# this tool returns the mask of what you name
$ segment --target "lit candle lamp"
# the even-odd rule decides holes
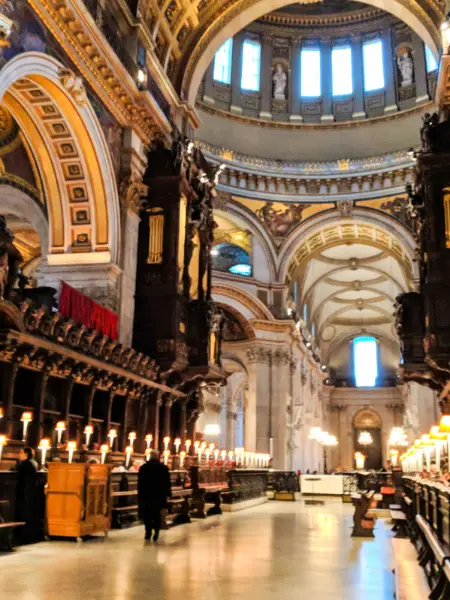
[[[169,450],[165,450],[163,453],[164,459],[164,465],[168,466],[168,459],[170,455],[170,451]]]
[[[230,463],[233,459],[233,451],[230,450],[228,453],[228,456]]]
[[[391,465],[395,468],[398,464],[399,453],[398,450],[392,449],[391,451],[390,449]]]
[[[214,451],[215,445],[214,443],[210,443],[209,445],[209,449],[211,453]]]
[[[3,449],[3,448],[6,444],[7,440],[5,435],[0,435],[0,460],[1,460]]]
[[[186,457],[186,452],[182,451],[180,453],[180,469],[182,469],[184,465],[185,455]]]
[[[163,438],[164,448],[165,451],[167,451],[169,446],[170,441],[170,437],[168,436],[167,436]]]
[[[77,447],[76,442],[74,441],[70,441],[67,443],[68,457],[68,463],[72,463],[74,451],[76,451]]]
[[[240,460],[240,449],[236,447],[234,453],[235,452],[236,460],[236,464],[238,467]]]
[[[198,453],[199,447],[200,447],[200,443],[199,441],[195,441],[194,444],[194,452],[197,453]]]
[[[153,438],[152,434],[147,434],[145,438],[147,449],[150,449]]]
[[[41,451],[41,464],[44,468],[46,461],[46,456],[47,452],[50,447],[50,443],[48,439],[42,439],[38,447]]]
[[[86,437],[86,445],[88,449],[90,444],[90,439],[93,433],[93,426],[91,426],[89,425],[85,427],[84,432],[84,433]]]
[[[181,440],[180,438],[176,438],[174,442],[175,449],[175,453],[177,454],[179,453],[179,449],[181,444]]]
[[[114,447],[114,441],[117,436],[117,432],[116,429],[110,429],[110,430],[107,437],[109,438],[109,442],[111,443],[109,445],[111,449],[112,451]]]
[[[225,461],[226,455],[226,451],[224,450],[222,450],[220,454],[221,454],[221,457],[222,461]]]
[[[208,447],[205,451],[205,454],[206,462],[209,463],[211,452]]]
[[[185,441],[186,454],[189,455],[190,451],[190,446],[191,448],[192,443],[190,439],[189,439]]]
[[[125,450],[126,455],[126,459],[125,466],[127,468],[129,467],[131,455],[133,452],[134,448],[130,445],[131,446],[127,446]]]
[[[151,449],[149,448],[148,447],[145,451],[146,462],[147,461],[149,461],[151,452]]]
[[[203,452],[204,452],[205,449],[207,445],[206,442],[202,442],[200,446]]]
[[[66,426],[64,421],[60,421],[58,422],[57,423],[55,429],[57,433],[57,443],[58,445],[61,444],[62,440],[62,435],[65,430],[66,430]]]
[[[131,445],[134,449],[134,443],[137,437],[137,436],[136,432],[133,431],[129,433],[128,437],[129,443],[130,441],[130,447]]]
[[[101,463],[104,464],[105,462],[106,456],[109,451],[109,446],[106,444],[102,444],[100,448],[101,454]]]
[[[201,464],[202,460],[202,456],[203,452],[201,447],[200,445],[197,449],[198,464]]]
[[[23,424],[23,441],[26,441],[27,431],[29,423],[32,421],[32,413],[30,412],[23,412],[21,417],[21,421]]]
[[[219,451],[220,450],[216,449],[214,451],[214,460],[217,462],[219,455]]]

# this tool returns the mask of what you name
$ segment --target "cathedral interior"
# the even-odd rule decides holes
[[[450,591],[450,2],[441,0],[0,0],[0,571],[4,598],[42,600],[62,591],[71,598],[141,598],[152,588],[157,599],[289,599],[308,593],[320,599],[449,599]],[[157,452],[169,471],[172,493],[162,513],[162,542],[141,549],[141,471]],[[34,464],[32,501],[21,467],[25,462]],[[100,554],[94,550],[98,533],[106,536]]]

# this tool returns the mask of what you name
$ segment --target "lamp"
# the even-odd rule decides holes
[[[102,444],[100,448],[101,454],[101,463],[104,464],[105,462],[106,456],[109,451],[109,446],[106,444]]]
[[[133,431],[129,433],[128,438],[129,441],[131,446],[134,448],[134,443],[137,437],[137,436],[136,432]]]
[[[87,425],[84,430],[84,434],[86,435],[86,444],[87,448],[89,448],[91,435],[93,434],[93,427],[89,425]]]
[[[391,464],[394,468],[395,467],[398,465],[399,454],[398,450],[394,449],[390,449]]]
[[[447,436],[447,454],[449,462],[450,460],[450,415],[443,415],[441,418],[439,426],[439,432],[441,433],[445,433]],[[449,466],[449,472],[450,470],[450,464]]]
[[[184,461],[185,459],[186,453],[185,451],[181,451],[180,454],[180,469],[182,469],[184,465]]]
[[[50,447],[50,443],[48,439],[42,439],[39,444],[38,449],[42,450],[41,451],[41,466],[44,467],[46,462],[46,456],[47,452]]]
[[[319,427],[312,427],[309,432],[308,437],[308,439],[317,440],[319,440],[318,439],[322,433],[322,429]]]
[[[147,449],[150,449],[153,438],[152,434],[147,434],[145,438],[146,444]]]
[[[30,412],[23,412],[21,417],[21,421],[23,424],[23,441],[26,441],[27,431],[29,423],[32,421],[32,413]]]
[[[181,440],[180,438],[176,438],[174,442],[175,449],[175,453],[177,454],[179,453],[179,449],[181,444]]]
[[[6,445],[7,441],[6,436],[4,435],[0,435],[0,462],[2,457],[3,447]]]
[[[67,443],[68,455],[68,463],[72,463],[74,450],[75,452],[77,448],[77,445],[75,441],[70,441]]]
[[[192,444],[192,441],[189,439],[185,441],[185,447],[187,456],[188,455],[190,454],[190,448]]]
[[[107,437],[108,437],[110,442],[109,447],[110,445],[111,450],[113,450],[114,444],[114,440],[117,436],[117,432],[116,429],[110,429],[110,430]]]
[[[169,436],[165,436],[163,439],[164,446],[164,450],[167,451],[170,442],[170,438]]]
[[[125,450],[126,458],[125,467],[128,468],[129,466],[131,455],[133,452],[134,451],[133,446],[129,445],[131,446],[127,446]]]
[[[358,470],[362,470],[364,469],[365,459],[366,458],[365,455],[360,452],[355,452],[354,457],[355,457],[356,465],[356,469]]]
[[[434,447],[434,442],[430,438],[430,434],[425,434],[421,436],[420,443],[420,447],[425,455],[426,461],[427,471],[430,472],[431,470],[431,453]]]
[[[164,459],[164,465],[168,466],[168,458],[170,454],[170,452],[169,450],[165,450],[163,453]]]
[[[358,438],[358,443],[363,446],[367,446],[372,445],[373,441],[373,439],[371,433],[367,431],[361,431]]]
[[[391,431],[390,436],[388,442],[389,446],[408,446],[407,436],[403,428],[404,427],[394,427]]]
[[[447,437],[445,433],[441,433],[438,426],[433,426],[430,430],[430,438],[435,442],[436,456],[436,467],[439,472],[441,468],[441,463],[440,459],[441,453],[441,448],[447,444]]]
[[[62,439],[62,435],[63,433],[66,429],[66,425],[64,421],[60,421],[56,423],[55,429],[57,433],[57,443],[58,445],[61,444]]]

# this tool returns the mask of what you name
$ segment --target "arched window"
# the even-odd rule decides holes
[[[353,91],[352,64],[352,51],[350,46],[346,46],[344,47],[335,47],[332,51],[332,90],[333,96],[346,95],[351,95]]]
[[[375,387],[378,375],[378,357],[377,340],[371,336],[360,336],[353,339],[353,362],[355,383],[356,387]]]
[[[261,44],[256,40],[246,39],[243,44],[242,58],[241,88],[245,90],[257,92],[260,90],[260,74],[261,52]]]
[[[438,64],[434,56],[434,55],[430,49],[426,44],[425,47],[425,53],[426,63],[427,73],[430,73],[438,69]]]
[[[301,50],[301,96],[313,98],[321,96],[321,54],[320,49],[316,48],[311,48]]]
[[[303,307],[303,320],[306,321],[307,321],[308,317],[308,307],[306,303],[305,303]]]
[[[364,81],[364,90],[367,92],[378,90],[384,88],[385,84],[384,75],[382,39],[376,39],[374,40],[368,41],[363,44]]]
[[[315,323],[312,323],[311,332],[312,336],[315,337],[316,332],[316,328]]]
[[[245,276],[251,276],[252,272],[250,257],[248,253],[241,247],[231,243],[224,242],[216,245],[211,251],[212,257],[213,269],[229,272],[233,274]]]
[[[233,45],[233,39],[229,38],[219,49],[215,54],[213,76],[214,80],[226,84],[231,84],[231,78],[232,53]]]

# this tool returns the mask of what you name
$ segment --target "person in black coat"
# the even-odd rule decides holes
[[[16,493],[16,502],[15,507],[16,521],[26,523],[23,527],[19,529],[17,533],[20,538],[21,543],[28,543],[37,541],[39,533],[39,512],[37,504],[38,498],[38,489],[37,466],[32,448],[26,447],[20,450],[19,461],[16,470],[18,474],[17,478]]]
[[[169,469],[166,465],[159,463],[159,451],[153,450],[150,454],[150,459],[146,464],[142,465],[138,473],[138,488],[139,518],[144,522],[145,528],[145,540],[150,540],[153,531],[153,540],[157,542],[161,526],[161,510],[167,507],[167,499],[171,497],[171,486]]]

